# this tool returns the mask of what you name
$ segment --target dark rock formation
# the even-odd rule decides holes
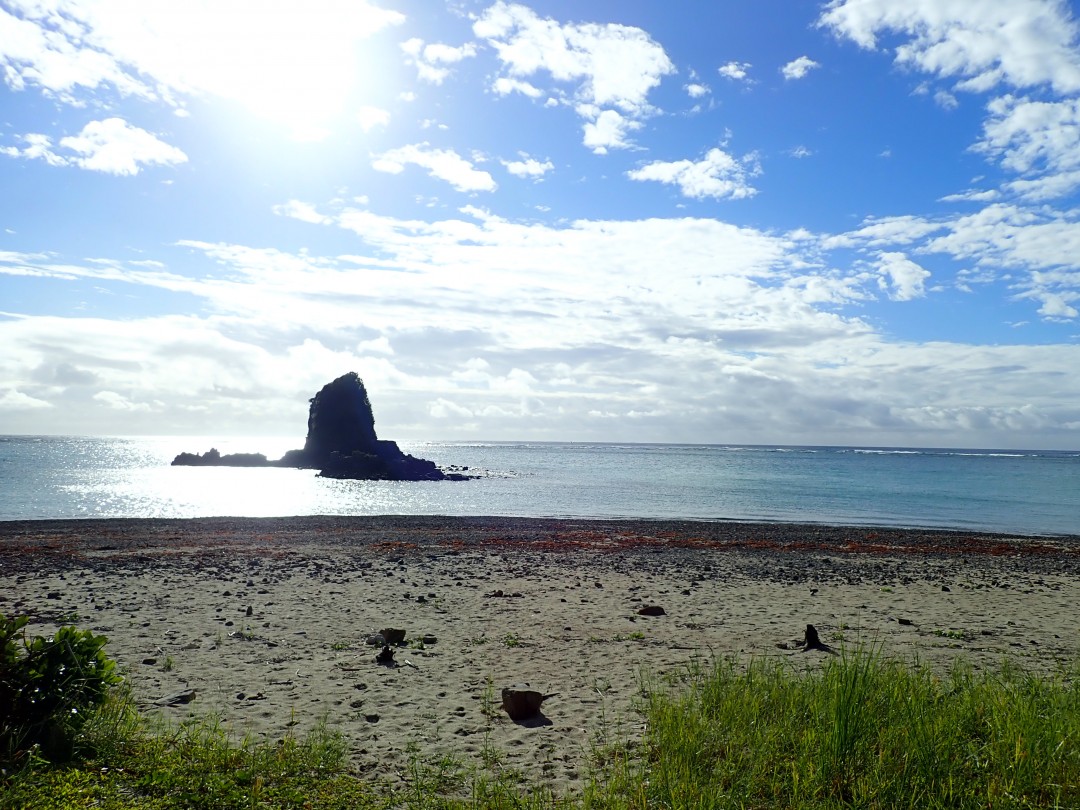
[[[217,448],[212,448],[204,454],[180,453],[171,464],[179,466],[222,466],[253,467],[270,466],[270,463],[265,455],[258,453],[242,453],[221,455]]]
[[[303,449],[290,450],[279,460],[269,462],[263,454],[234,454],[222,456],[215,448],[204,454],[181,453],[173,460],[172,465],[191,466],[274,466],[317,469],[323,476],[347,479],[415,481],[428,480],[467,480],[469,476],[455,472],[446,474],[432,462],[403,453],[394,441],[379,440],[375,432],[373,411],[363,382],[355,372],[350,372],[323,387],[310,402],[307,438]]]

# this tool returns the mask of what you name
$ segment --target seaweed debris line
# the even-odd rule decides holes
[[[181,453],[172,460],[172,466],[284,467],[319,470],[321,476],[345,479],[415,481],[464,480],[474,477],[453,468],[446,472],[433,462],[403,453],[394,441],[379,440],[375,432],[373,410],[363,382],[355,372],[350,372],[325,385],[310,401],[307,437],[303,449],[290,450],[279,460],[268,460],[265,455],[256,453],[221,454],[215,447],[203,454]]]

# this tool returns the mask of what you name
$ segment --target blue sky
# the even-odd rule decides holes
[[[0,0],[0,433],[297,435],[305,431],[307,399],[328,380],[355,369],[369,385],[380,435],[393,438],[797,443],[1080,448],[1080,26],[1075,5],[1051,0],[733,0],[510,3],[466,0],[142,1]]]

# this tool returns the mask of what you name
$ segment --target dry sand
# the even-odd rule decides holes
[[[796,649],[809,622],[829,645],[875,643],[888,656],[946,667],[959,656],[979,668],[1005,660],[1046,669],[1076,659],[1080,643],[1080,538],[1020,538],[958,533],[768,524],[635,522],[389,517],[158,521],[0,522],[0,613],[31,615],[37,633],[71,620],[109,637],[108,653],[120,662],[142,704],[177,721],[216,712],[230,731],[276,740],[291,729],[302,732],[323,717],[348,740],[356,768],[374,779],[407,780],[411,751],[430,764],[445,756],[480,768],[493,757],[562,793],[576,789],[586,775],[593,743],[639,740],[644,722],[635,709],[641,672],[660,677],[715,656],[780,657],[798,668],[821,666],[826,654]],[[550,694],[540,717],[517,724],[498,708],[501,687],[521,683]],[[408,643],[395,651],[395,666],[379,665],[366,637],[388,626],[406,630]],[[153,701],[184,690],[195,690],[191,703],[159,708]],[[644,606],[660,606],[663,616],[638,615]]]

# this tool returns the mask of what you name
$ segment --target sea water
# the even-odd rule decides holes
[[[400,442],[403,451],[445,465],[467,466],[481,477],[465,482],[364,482],[321,478],[312,471],[274,468],[172,467],[169,461],[181,451],[262,452],[272,459],[303,442],[296,439],[119,438],[0,436],[0,520],[89,518],[412,514],[774,521],[977,530],[1046,535],[1080,534],[1080,452],[889,448],[498,442]]]

